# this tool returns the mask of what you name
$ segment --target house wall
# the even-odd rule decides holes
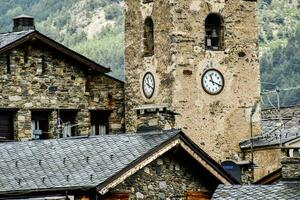
[[[86,135],[90,133],[90,110],[111,110],[110,121],[110,126],[109,128],[112,133],[124,131],[124,113],[123,104],[124,100],[123,83],[98,72],[89,72],[82,66],[79,63],[73,62],[71,58],[64,57],[61,53],[53,50],[45,45],[35,41],[24,45],[14,49],[10,52],[10,63],[11,73],[7,73],[6,68],[6,55],[1,55],[0,64],[0,90],[1,94],[0,101],[0,109],[16,109],[15,118],[15,139],[27,140],[31,138],[31,110],[49,110],[49,138],[57,137],[57,113],[61,109],[78,111],[76,119],[77,126],[76,127],[78,135]],[[57,87],[57,91],[53,92],[49,92],[49,87]],[[89,90],[85,88],[88,84]],[[41,56],[44,55],[44,62]],[[27,48],[27,56],[25,53]]]
[[[279,148],[273,148],[271,149],[257,149],[253,151],[253,155],[254,159],[253,161],[256,166],[254,169],[254,178],[254,182],[269,174],[273,172],[281,167],[281,159],[284,155],[286,153]],[[245,154],[247,160],[251,160],[251,151],[246,151]]]
[[[167,121],[161,114],[156,123],[163,128],[180,128],[198,145],[219,162],[229,159],[236,160],[240,154],[239,142],[250,137],[250,117],[252,106],[260,100],[259,67],[257,52],[258,34],[256,16],[257,1],[233,0],[210,0],[204,1],[196,0],[174,1],[157,0],[153,1],[131,0],[126,0],[125,13],[125,28],[126,48],[125,52],[126,96],[126,130],[132,132],[145,122],[140,122],[136,112],[135,108],[145,105],[152,104],[158,105],[167,104],[169,110],[176,114],[172,123]],[[205,31],[204,24],[208,13],[220,13],[224,19],[225,32],[224,49],[220,51],[205,50]],[[208,95],[201,86],[201,78],[204,72],[211,68],[218,69],[223,75],[225,79],[225,88],[219,95]],[[145,57],[143,53],[143,33],[144,21],[147,16],[151,16],[154,22],[154,55]],[[156,82],[156,90],[152,98],[148,99],[143,95],[142,86],[142,79],[146,72],[150,72],[154,75]],[[252,119],[253,135],[257,135],[260,131],[260,110],[259,105]],[[163,120],[167,122],[158,121]]]
[[[172,152],[167,153],[154,161],[128,178],[122,183],[112,189],[111,193],[116,193],[120,192],[129,194],[129,199],[186,199],[187,192],[202,192],[212,194],[215,189],[220,182],[216,178],[212,176],[201,166],[197,164],[186,154],[179,150],[176,153]]]

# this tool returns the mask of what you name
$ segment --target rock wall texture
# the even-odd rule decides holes
[[[63,57],[61,53],[55,51],[35,41],[16,48],[9,52],[10,58],[10,73],[7,73],[7,64],[6,55],[1,55],[0,64],[0,106],[1,110],[15,110],[14,130],[15,132],[14,139],[19,139],[26,140],[32,138],[31,121],[31,117],[32,111],[49,111],[49,138],[57,137],[57,113],[61,110],[72,110],[77,112],[76,117],[76,131],[78,135],[86,135],[90,133],[90,110],[106,110],[111,112],[109,120],[109,129],[112,133],[124,131],[124,83],[104,74],[96,72],[89,72],[86,68],[75,62],[71,58]]]
[[[282,161],[282,178],[285,179],[294,179],[299,180],[300,176],[300,158],[298,157],[288,158],[290,157],[285,157]]]
[[[169,152],[151,163],[127,179],[122,183],[114,188],[111,192],[116,192],[129,193],[129,199],[186,199],[186,193],[191,191],[198,192],[204,192],[212,195],[218,184],[218,181],[214,178],[206,171],[202,167],[198,165],[187,156],[181,152],[175,154],[171,152]]]
[[[163,123],[158,122],[158,124],[168,124],[168,128],[180,128],[196,143],[210,155],[219,162],[229,159],[237,159],[240,155],[239,142],[250,137],[250,122],[251,110],[255,103],[260,100],[259,67],[257,53],[257,40],[258,42],[256,15],[256,2],[243,0],[187,0],[183,1],[177,0],[163,0],[147,1],[127,0],[125,9],[126,59],[126,84],[125,88],[126,104],[126,130],[130,132],[136,130],[141,123],[134,108],[150,104],[158,105],[167,104],[170,113],[175,113],[173,122]],[[205,20],[209,13],[219,13],[224,19],[224,47],[217,51],[205,49]],[[208,95],[201,86],[201,78],[204,72],[211,68],[215,68],[223,74],[225,81],[224,91],[217,95]],[[147,56],[143,55],[143,31],[144,21],[148,16],[152,17],[154,24],[154,56]],[[154,75],[156,82],[156,89],[152,98],[148,99],[143,94],[141,85],[143,77],[146,72],[150,72]],[[259,105],[252,118],[253,135],[260,133],[260,110]]]

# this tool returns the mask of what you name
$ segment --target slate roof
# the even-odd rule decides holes
[[[53,190],[61,188],[77,188],[86,189],[95,187],[131,164],[131,163],[179,133],[178,129],[159,133],[111,135],[88,137],[81,137],[66,139],[56,139],[36,141],[4,143],[0,143],[0,195],[12,191],[17,192],[37,190],[41,191],[49,189]]]
[[[0,49],[8,45],[13,43],[26,36],[35,31],[33,30],[29,30],[27,31],[16,32],[4,33],[0,33]]]
[[[206,163],[206,167],[210,167],[215,172],[230,184],[239,184],[236,180],[226,173],[224,169],[186,136],[186,135],[179,130],[173,129],[173,130],[134,134],[124,134],[69,138],[20,142],[0,143],[0,200],[4,197],[19,196],[23,195],[34,196],[43,193],[65,194],[65,191],[89,191],[93,192],[102,190],[104,188],[147,159],[164,148],[171,148],[167,145],[172,145],[179,140],[188,147]]]
[[[275,185],[230,185],[232,186],[219,185],[214,194],[213,195],[212,199],[217,200],[231,200],[235,199],[246,200],[277,200],[300,199],[300,182],[281,182]]]
[[[256,137],[253,138],[253,146],[254,148],[270,146],[279,146],[282,144],[284,144],[300,137],[299,125],[298,120],[294,119],[284,119],[283,122],[284,126],[279,126],[277,125],[281,122],[278,120],[263,120],[262,123],[262,133],[260,136]],[[246,149],[251,148],[251,139],[243,141],[239,144],[241,149]]]

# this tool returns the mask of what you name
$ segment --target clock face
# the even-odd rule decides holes
[[[201,79],[203,89],[209,94],[213,95],[217,95],[217,94],[221,93],[224,87],[224,78],[222,74],[218,70],[214,69],[210,69],[206,71],[205,71],[202,77],[202,81]]]
[[[149,72],[147,72],[144,76],[143,80],[142,85],[143,92],[146,98],[151,98],[153,96],[155,89],[155,80],[153,74]]]

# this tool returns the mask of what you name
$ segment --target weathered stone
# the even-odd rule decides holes
[[[207,177],[208,173],[201,168],[194,167],[197,165],[194,160],[188,158],[187,154],[174,154],[173,152],[168,152],[157,159],[166,161],[160,166],[156,160],[152,162],[131,176],[111,190],[112,193],[117,192],[126,192],[131,191],[129,194],[129,199],[175,199],[185,199],[187,191],[195,191],[212,193],[215,188],[211,187],[207,183],[208,180],[214,184],[216,180],[211,176]],[[149,168],[151,172],[152,171],[156,171],[157,168],[163,168],[160,175],[158,175],[155,173],[149,174],[145,173],[145,168]],[[182,166],[180,171],[174,171],[169,169],[170,164]],[[181,159],[185,158],[189,160]],[[134,187],[134,190],[130,189]]]
[[[136,198],[139,199],[144,199],[144,195],[142,193],[138,192],[136,194]]]
[[[125,53],[125,72],[126,82],[125,86],[126,106],[126,131],[133,132],[142,128],[181,128],[196,144],[200,146],[211,156],[220,162],[239,154],[240,150],[238,145],[241,141],[249,138],[250,134],[249,114],[246,110],[252,107],[260,98],[260,84],[259,65],[256,52],[258,37],[257,31],[256,10],[257,2],[253,1],[228,0],[216,1],[218,0],[205,1],[197,0],[171,1],[157,0],[150,4],[144,5],[141,1],[126,0],[125,25],[126,48]],[[207,50],[205,38],[206,38],[205,21],[209,13],[216,13],[223,17],[224,25],[224,45],[218,50]],[[205,92],[201,84],[201,78],[205,71],[212,68],[216,69],[224,75],[225,85],[223,91],[217,95],[211,95]],[[143,37],[144,22],[147,17],[152,17],[154,24],[154,54],[146,57],[144,54]],[[154,95],[149,99],[144,96],[141,83],[146,72],[151,72],[156,80]],[[136,108],[142,107],[149,104],[156,105],[168,104],[167,112],[163,114],[159,112],[137,112]],[[255,114],[255,120],[252,124],[254,137],[260,132],[260,122],[259,108]],[[155,118],[159,123],[154,127],[152,122]]]
[[[86,135],[90,133],[90,110],[103,110],[112,111],[109,117],[109,124],[108,128],[111,133],[124,132],[124,83],[104,74],[94,71],[91,73],[79,64],[74,63],[72,59],[65,57],[59,52],[49,49],[43,45],[37,45],[34,43],[28,43],[30,48],[21,45],[15,48],[10,54],[11,74],[7,74],[6,69],[6,57],[0,56],[0,91],[5,88],[5,92],[1,92],[1,96],[0,100],[1,108],[15,109],[19,109],[14,122],[15,132],[15,139],[31,139],[31,119],[30,110],[46,110],[50,111],[51,118],[49,118],[49,135],[56,137],[57,135],[53,126],[57,125],[57,115],[51,115],[60,109],[71,110],[77,110],[78,112],[76,129],[82,134]],[[28,60],[26,66],[24,63],[24,49],[29,48],[28,55]],[[87,89],[91,95],[99,97],[98,101],[94,102],[92,97],[84,95]],[[45,56],[44,68],[41,68],[41,56]],[[55,87],[55,91],[50,89]],[[86,88],[87,84],[90,88]],[[107,96],[110,92],[110,97]]]
[[[164,181],[160,182],[159,183],[159,187],[162,191],[163,190],[167,188],[166,182]]]

